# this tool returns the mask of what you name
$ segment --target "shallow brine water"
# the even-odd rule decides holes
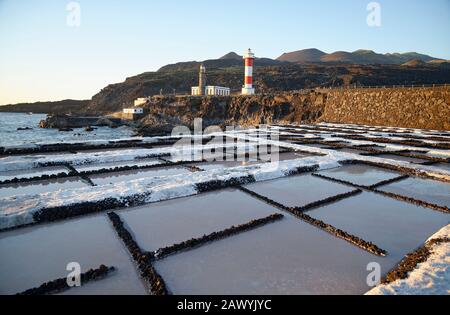
[[[448,171],[450,172],[450,163],[439,163],[431,165],[432,166],[443,170]]]
[[[370,166],[355,164],[357,165],[349,165],[319,172],[319,174],[360,185],[370,186],[386,180],[392,179],[400,176],[401,174],[392,171]]]
[[[278,210],[235,189],[228,189],[217,192],[213,192],[198,196],[173,200],[136,208],[120,212],[121,216],[133,233],[139,245],[145,250],[152,251],[194,238],[229,228],[234,225],[238,225],[279,212]]]
[[[286,152],[284,153],[275,153],[264,156],[262,156],[259,160],[256,155],[254,157],[240,156],[236,157],[232,155],[224,158],[224,161],[215,161],[203,163],[194,164],[192,165],[200,168],[204,170],[210,170],[220,168],[231,168],[235,167],[246,166],[259,165],[259,164],[283,161],[297,159],[299,159],[313,155],[305,152]]]
[[[423,244],[423,242],[438,230],[449,223],[450,219],[450,215],[383,196],[374,193],[364,192],[361,194],[308,212],[309,215],[366,240],[373,242],[383,249],[387,250],[389,255],[393,255],[402,256],[412,251]]]
[[[301,207],[313,202],[354,190],[350,187],[318,178],[306,173],[305,175],[296,176],[247,185],[246,188],[263,196],[271,199],[279,203],[289,207]]]
[[[381,187],[380,190],[397,194],[415,199],[442,206],[450,207],[450,183],[448,183],[418,178],[409,178],[404,180]]]
[[[192,164],[192,166],[194,166],[207,171],[219,168],[231,168],[236,167],[247,166],[258,165],[264,163],[263,161],[216,161],[212,162]]]
[[[376,157],[390,159],[398,161],[403,161],[413,163],[417,163],[415,164],[427,162],[427,160],[404,156],[389,154],[381,154],[383,155],[379,155]]]
[[[176,294],[272,294],[363,294],[371,288],[365,283],[368,274],[367,265],[371,262],[380,262],[383,274],[391,269],[401,257],[378,257],[364,251],[347,242],[337,238],[304,222],[287,215],[283,220],[266,226],[203,246],[190,251],[168,257],[156,263],[157,270],[162,275],[171,291]]]
[[[116,267],[117,270],[106,278],[66,292],[68,294],[146,294],[145,289],[125,248],[121,243],[105,215],[98,215],[68,221],[27,228],[15,231],[0,233],[0,294],[14,294],[40,285],[46,282],[60,278],[65,278],[69,273],[66,269],[67,264],[71,262],[79,263],[83,273],[92,268],[97,268],[102,264]]]

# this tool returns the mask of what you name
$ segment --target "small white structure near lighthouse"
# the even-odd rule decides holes
[[[255,57],[254,53],[252,52],[250,48],[249,48],[247,52],[245,53],[243,57],[245,64],[245,73],[244,84],[242,88],[242,95],[253,95],[255,94],[255,90],[253,87],[253,68]]]
[[[135,107],[137,108],[127,108],[123,109],[123,113],[126,114],[133,114],[137,115],[142,114],[144,113],[144,109],[143,108],[139,108]]]
[[[131,120],[137,120],[143,117],[144,115],[144,108],[140,107],[133,107],[131,108],[124,108],[123,111],[122,115],[122,119]]]
[[[150,97],[145,97],[147,98],[138,98],[134,100],[134,107],[130,107],[126,108],[123,109],[122,118],[124,119],[135,120],[140,118],[144,115],[145,111],[144,108],[150,101]]]
[[[201,91],[200,87],[192,87],[191,92],[192,96],[199,96],[203,95],[210,96],[229,96],[231,92],[230,89],[231,88],[216,86],[205,86],[201,95],[200,91]]]
[[[199,85],[191,88],[191,95],[196,96],[229,96],[231,92],[230,88],[226,87],[216,86],[207,86],[206,83],[206,68],[203,64],[200,66],[199,77]]]
[[[149,103],[149,98],[138,98],[134,100],[134,105],[135,107],[142,106],[146,105],[147,103],[148,101]]]

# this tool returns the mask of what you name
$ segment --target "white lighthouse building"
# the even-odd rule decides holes
[[[255,90],[253,87],[253,66],[255,58],[255,56],[251,49],[247,49],[249,50],[244,54],[243,58],[245,62],[245,79],[244,84],[242,90],[242,95],[253,95],[255,94]]]
[[[196,96],[229,96],[231,92],[230,88],[226,87],[216,86],[207,86],[206,83],[206,68],[203,64],[200,66],[199,77],[199,85],[191,88],[191,95]]]

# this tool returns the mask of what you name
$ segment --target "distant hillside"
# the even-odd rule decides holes
[[[295,63],[308,62],[321,62],[321,58],[327,53],[324,53],[324,52],[314,48],[310,49],[306,49],[298,51],[287,53],[285,53],[276,60],[291,62]]]
[[[402,65],[402,66],[413,67],[423,66],[427,64],[423,61],[418,59],[414,59],[414,60],[409,61],[403,64]]]
[[[159,69],[158,72],[163,72],[178,71],[198,69],[201,64],[205,65],[207,69],[211,69],[226,68],[236,66],[243,66],[243,61],[242,57],[237,54],[233,52],[231,52],[223,56],[218,59],[213,59],[202,61],[198,61],[182,62],[165,66]],[[283,61],[266,58],[256,58],[257,64],[260,66],[272,66],[287,65],[288,63]]]
[[[433,60],[440,60],[437,58],[413,52],[401,54],[400,53],[386,54],[380,54],[370,50],[359,50],[352,52],[340,51],[329,54],[323,52],[317,49],[307,49],[286,53],[276,59],[280,61],[288,61],[294,63],[331,63],[354,64],[393,64],[400,65],[413,60],[419,60],[425,62],[429,62]]]
[[[397,53],[391,54],[386,54],[386,56],[390,58],[397,63],[404,63],[413,60],[420,60],[425,62],[429,62],[433,60],[440,60],[442,59],[432,57],[427,55],[421,54],[414,52],[408,52],[410,53],[405,53],[401,54]]]
[[[338,51],[331,54],[327,54],[321,57],[321,61],[324,62],[337,63],[358,64],[361,62],[356,62],[357,57],[352,55],[352,53],[342,51]]]
[[[0,112],[22,112],[45,113],[81,113],[85,111],[90,102],[89,100],[61,100],[63,101],[47,102],[25,103],[5,105],[0,107]]]
[[[415,67],[406,67],[399,65],[372,65],[321,63],[313,64],[298,64],[286,62],[279,62],[268,66],[264,63],[267,59],[255,60],[254,76],[257,93],[268,93],[318,87],[343,86],[354,84],[361,86],[369,86],[450,83],[450,68],[437,64],[426,64]],[[173,93],[174,88],[177,94],[189,94],[191,87],[198,85],[198,67],[201,62],[192,62],[166,66],[155,72],[147,72],[133,77],[127,78],[125,82],[109,85],[93,97],[88,109],[92,112],[108,112],[119,111],[125,106],[131,105],[134,98],[159,94],[161,89],[165,95]],[[230,87],[233,93],[238,93],[242,87],[244,72],[243,60],[223,59],[204,61],[207,69],[207,84],[217,85]]]
[[[241,56],[234,52],[231,52],[225,55],[218,59],[232,59],[241,61],[243,58],[243,56]]]
[[[450,60],[442,60],[438,59],[440,60],[432,60],[427,63],[431,64],[441,64],[450,65]]]

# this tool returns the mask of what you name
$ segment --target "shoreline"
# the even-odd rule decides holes
[[[62,128],[50,128],[46,129],[39,126],[41,120],[45,120],[47,116],[44,114],[35,114],[29,115],[25,113],[15,113],[9,112],[7,113],[0,113],[0,147],[4,148],[3,151],[7,151],[14,148],[22,148],[25,153],[34,153],[34,148],[44,145],[48,148],[52,145],[57,145],[67,143],[83,143],[87,141],[96,142],[99,140],[107,141],[117,139],[130,138],[136,136],[138,131],[135,127],[130,124],[121,123],[120,121],[103,120],[98,123],[98,119],[94,122],[96,126],[89,125],[87,121],[78,126],[70,125],[58,126]],[[44,151],[53,151],[49,149]]]

